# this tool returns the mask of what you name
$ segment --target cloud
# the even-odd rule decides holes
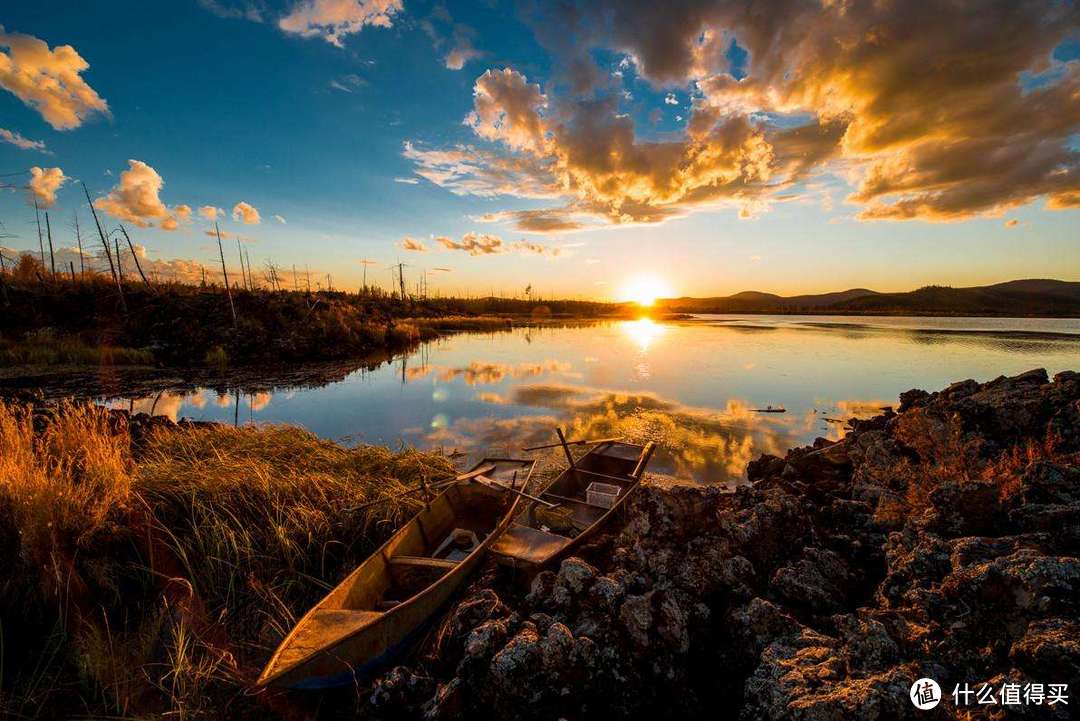
[[[353,93],[355,90],[367,85],[367,81],[355,74],[348,74],[332,80],[329,84],[331,88],[348,93]]]
[[[554,233],[565,232],[583,229],[590,226],[576,219],[573,213],[559,209],[534,209],[536,210],[504,211],[489,213],[472,218],[479,222],[512,222],[519,230],[535,233]]]
[[[232,216],[234,220],[239,220],[248,225],[258,224],[262,221],[260,215],[257,209],[245,201],[240,201],[232,208]]]
[[[852,188],[846,202],[857,205],[860,220],[958,220],[978,215],[998,215],[1044,196],[1048,210],[1080,207],[1080,155],[1074,141],[1080,125],[1080,61],[1055,59],[1052,53],[1080,24],[1080,5],[1050,1],[921,4],[914,10],[901,3],[778,2],[767,12],[746,12],[744,3],[733,0],[686,0],[677,11],[642,0],[600,0],[564,4],[543,13],[538,38],[561,54],[564,64],[577,63],[593,49],[607,49],[628,57],[641,78],[664,92],[665,106],[681,91],[692,91],[682,134],[640,139],[633,120],[619,111],[621,87],[596,86],[568,97],[546,95],[517,70],[492,69],[477,78],[473,108],[464,121],[488,147],[411,152],[418,174],[458,194],[559,198],[562,204],[543,215],[521,214],[521,229],[538,217],[553,225],[561,218],[587,215],[607,224],[654,223],[727,205],[755,216],[824,174],[842,177]],[[513,168],[520,184],[505,182],[506,168]]]
[[[446,236],[435,237],[435,241],[447,249],[464,251],[473,256],[503,253],[505,249],[502,239],[493,235],[470,232],[463,235],[461,241],[456,241]]]
[[[521,240],[512,244],[512,248],[526,254],[531,254],[554,258],[562,255],[562,248],[548,246],[538,243]]]
[[[265,7],[262,2],[254,2],[232,3],[220,0],[198,0],[199,5],[216,16],[226,19],[244,19],[254,22],[262,22],[266,12]]]
[[[679,101],[673,93],[668,93],[664,99],[664,103],[670,105],[675,105],[675,106],[679,105]]]
[[[476,80],[474,87],[474,108],[465,119],[465,124],[471,127],[477,135],[488,140],[499,141],[516,150],[540,151],[545,143],[543,122],[539,113],[547,104],[547,99],[541,92],[539,85],[529,83],[524,75],[508,67],[501,71],[488,70]]]
[[[213,221],[217,219],[220,212],[223,212],[214,206],[207,205],[199,208],[198,213],[205,219],[209,221]]]
[[[447,236],[437,236],[433,240],[446,250],[463,251],[472,256],[495,255],[515,251],[525,254],[539,255],[551,258],[560,257],[563,253],[563,249],[523,240],[507,243],[498,236],[490,234],[471,232],[466,232],[459,241]],[[401,243],[402,247],[407,250],[427,251],[427,248],[414,239],[407,237]],[[409,247],[409,243],[416,243],[419,247]]]
[[[415,252],[427,252],[427,248],[421,241],[407,235],[406,237],[402,238],[399,244],[402,249]]]
[[[461,44],[451,49],[444,59],[445,67],[452,70],[461,70],[468,61],[484,56],[482,52],[475,49],[466,41]]]
[[[140,160],[128,159],[129,168],[120,174],[118,182],[109,194],[94,201],[94,206],[120,220],[129,222],[139,227],[152,227],[157,220],[162,230],[175,230],[181,221],[186,221],[192,212],[189,206],[181,205],[171,209],[164,204],[159,195],[164,182],[154,168]]]
[[[500,195],[539,199],[558,198],[564,192],[558,181],[554,169],[548,161],[529,155],[504,155],[467,145],[458,145],[448,149],[423,149],[406,140],[402,156],[416,163],[415,174],[457,195],[473,195],[483,197],[492,197]]]
[[[402,0],[301,0],[278,23],[279,28],[288,33],[298,34],[302,37],[320,37],[334,46],[341,47],[346,36],[360,32],[366,26],[389,28],[396,14],[403,9]]]
[[[419,183],[419,179],[412,177],[396,177],[392,180],[397,183],[415,185]]]
[[[452,268],[440,267],[436,267],[431,269],[432,271],[437,272],[448,272],[446,273],[452,272]]]
[[[482,52],[475,49],[473,41],[476,35],[475,30],[467,25],[455,22],[445,5],[435,5],[430,15],[420,22],[420,26],[430,37],[437,52],[448,45],[450,49],[446,53],[443,60],[445,67],[452,70],[461,70],[469,61],[484,56]]]
[[[278,214],[276,214],[272,216],[274,220],[278,223],[283,225],[287,223],[286,219],[282,216]]]
[[[67,130],[79,127],[93,113],[109,114],[108,104],[80,76],[90,66],[71,45],[58,46],[51,50],[45,42],[33,36],[16,33],[6,33],[0,24],[0,86],[12,93],[28,106],[38,111],[46,122],[56,130]]]
[[[182,204],[174,207],[172,215],[161,222],[161,228],[164,230],[176,230],[180,225],[190,222],[192,211],[191,207],[187,205]]]
[[[0,128],[0,140],[6,142],[22,149],[28,149],[48,153],[45,143],[42,141],[37,141],[26,138],[16,131],[11,131],[4,128]]]
[[[149,257],[146,247],[135,242],[134,247],[139,259],[139,264],[146,275],[153,281],[164,281],[194,284],[201,282],[204,268],[203,264],[195,260],[179,258],[159,259]],[[88,244],[84,240],[84,247],[81,258],[79,248],[58,246],[55,251],[55,257],[57,268],[67,274],[73,267],[76,274],[85,269],[89,273],[109,273],[109,263],[98,243]],[[121,241],[120,245],[121,251],[120,260],[122,269],[126,276],[137,277],[138,270],[126,244]],[[18,251],[9,251],[5,249],[5,255],[15,255]],[[206,274],[212,279],[216,278],[212,270]],[[220,275],[220,265],[217,271]],[[116,261],[115,255],[111,260]]]
[[[62,170],[58,167],[50,168],[35,167],[30,168],[31,179],[28,186],[31,196],[31,202],[35,201],[43,208],[49,208],[55,203],[57,191],[67,179]]]
[[[1012,218],[1014,219],[1009,219],[1004,222],[1004,226],[1007,228],[1013,228],[1019,226],[1019,220]]]

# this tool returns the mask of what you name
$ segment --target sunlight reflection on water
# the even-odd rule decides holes
[[[960,327],[955,319],[790,318],[760,317],[713,318],[692,322],[662,323],[647,319],[452,336],[371,371],[357,371],[336,382],[313,388],[202,389],[111,401],[115,405],[169,416],[242,423],[255,421],[299,423],[321,436],[352,441],[459,449],[471,457],[485,453],[513,453],[522,446],[550,442],[554,425],[562,426],[574,437],[622,436],[634,441],[656,440],[660,447],[650,469],[703,482],[731,481],[743,477],[746,463],[761,453],[781,454],[818,436],[835,439],[843,435],[846,418],[873,416],[911,386],[934,390],[968,377],[985,380],[1042,366],[1053,372],[1080,365],[1080,325],[1075,321],[1015,321],[964,319]],[[763,414],[751,410],[769,405],[786,407],[787,414]]]

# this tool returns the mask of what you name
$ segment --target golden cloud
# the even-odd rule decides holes
[[[541,255],[554,258],[562,254],[561,248],[547,246],[539,243],[522,240],[511,243],[504,242],[502,238],[496,235],[472,232],[466,232],[459,241],[445,235],[434,237],[435,242],[448,250],[464,251],[472,256],[493,255],[516,251],[526,254]],[[407,250],[427,251],[427,248],[413,238],[407,237],[401,242],[401,247]],[[414,243],[417,247],[412,247]]]
[[[217,220],[220,210],[214,206],[207,205],[199,208],[199,214],[205,219],[209,221]]]
[[[106,102],[82,78],[80,74],[90,66],[70,45],[58,46],[51,51],[45,42],[33,36],[16,33],[6,33],[0,24],[0,49],[7,49],[0,53],[0,86],[12,93],[28,106],[38,111],[46,122],[57,130],[67,130],[79,127],[93,113],[109,114],[109,110]]]
[[[474,256],[500,253],[504,251],[504,245],[502,239],[493,235],[470,232],[463,235],[461,240],[457,241],[445,236],[436,237],[435,241],[447,249],[464,251]]]
[[[129,159],[129,168],[121,173],[119,180],[109,194],[94,201],[95,207],[122,221],[127,221],[138,227],[153,227],[156,220],[162,230],[175,230],[182,221],[186,221],[190,218],[191,210],[188,205],[180,205],[172,209],[165,205],[160,198],[160,192],[165,182],[155,169],[142,161]]]
[[[529,84],[525,75],[506,67],[503,71],[488,70],[476,80],[474,87],[474,110],[467,115],[465,122],[483,139],[501,141],[514,150],[539,151],[545,144],[544,125],[539,113],[548,103],[538,84]]]
[[[623,52],[644,78],[666,92],[691,90],[691,109],[684,135],[647,141],[637,137],[634,121],[619,110],[621,87],[597,87],[568,99],[549,98],[516,70],[490,70],[475,81],[473,111],[464,119],[480,139],[496,144],[496,151],[459,147],[436,163],[435,151],[411,154],[420,175],[457,193],[522,196],[497,168],[511,165],[528,181],[521,184],[563,201],[563,207],[503,215],[528,231],[566,230],[576,216],[591,215],[609,223],[652,223],[724,204],[757,215],[773,201],[801,195],[809,178],[826,173],[840,174],[854,187],[847,201],[861,206],[859,219],[957,220],[981,214],[996,215],[1044,196],[1048,210],[1080,206],[1080,155],[1072,144],[1080,125],[1080,62],[1054,60],[1052,52],[1080,26],[1078,5],[1045,0],[1022,3],[920,3],[779,2],[765,12],[746,12],[745,3],[728,0],[688,0],[678,10],[642,0],[599,0],[567,5],[554,12],[558,33],[548,33],[549,42],[576,64],[591,47]],[[728,67],[727,50],[732,39],[748,53],[748,66],[736,70]]]
[[[245,225],[258,224],[262,221],[258,210],[247,202],[241,201],[232,208],[232,216],[234,220],[241,220]]]
[[[48,153],[44,141],[37,141],[24,137],[18,132],[9,130],[4,128],[0,128],[0,140],[20,148],[33,150]]]
[[[50,168],[42,168],[34,166],[30,170],[31,177],[28,187],[32,201],[36,200],[38,205],[43,208],[49,208],[55,203],[57,191],[67,179],[62,170],[58,167]]]
[[[403,237],[399,244],[403,250],[417,252],[425,252],[428,250],[423,242],[410,236]]]
[[[343,47],[344,36],[357,33],[366,26],[391,27],[394,16],[403,8],[401,0],[301,0],[277,24],[285,32],[297,34],[303,37],[320,37],[334,46]]]

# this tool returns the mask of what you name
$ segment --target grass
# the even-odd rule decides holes
[[[136,717],[169,714],[181,719],[223,714],[233,718],[259,715],[258,703],[245,691],[272,650],[297,618],[418,508],[419,501],[397,497],[407,486],[453,473],[452,463],[440,455],[373,447],[346,449],[295,427],[205,427],[153,430],[134,443],[124,418],[87,405],[64,404],[43,417],[23,405],[0,406],[0,716],[38,718],[74,715]]]
[[[90,345],[75,337],[59,337],[47,330],[38,330],[17,341],[0,339],[0,367],[11,366],[48,366],[71,365],[111,366],[120,365],[152,365],[155,360],[153,353],[147,349],[123,348],[110,345]]]
[[[259,362],[338,360],[389,350],[396,351],[446,332],[461,330],[492,330],[507,327],[509,316],[526,319],[615,317],[626,309],[621,305],[586,301],[483,297],[477,298],[401,297],[371,286],[354,291],[289,289],[260,280],[253,289],[233,288],[231,305],[212,268],[207,271],[206,282],[198,285],[153,280],[151,288],[129,274],[123,284],[123,304],[116,283],[105,273],[92,272],[72,278],[64,276],[54,280],[36,258],[24,252],[16,267],[0,274],[4,312],[0,317],[0,334],[10,339],[24,339],[46,327],[65,337],[81,339],[87,347],[154,348],[156,362],[169,365],[217,365],[216,348],[225,351],[231,365]],[[96,364],[99,359],[83,353],[82,361]],[[39,355],[43,362],[51,362],[52,351]],[[105,348],[101,354],[118,353]]]
[[[439,332],[470,331],[492,331],[509,329],[513,323],[512,319],[506,317],[492,316],[473,316],[452,315],[442,317],[413,319],[412,322],[421,329],[429,328]]]
[[[895,525],[910,515],[919,515],[931,505],[930,494],[944,483],[956,481],[985,481],[995,484],[1000,501],[1007,502],[1023,487],[1022,474],[1031,463],[1042,460],[1063,463],[1076,463],[1076,454],[1063,451],[1060,437],[1049,431],[1038,439],[1030,439],[993,454],[986,454],[981,438],[964,430],[958,417],[953,416],[942,419],[931,418],[917,410],[909,411],[905,422],[900,428],[898,439],[915,452],[915,458],[900,463],[895,472],[897,487],[904,489],[902,497],[885,497],[878,511],[879,520]]]

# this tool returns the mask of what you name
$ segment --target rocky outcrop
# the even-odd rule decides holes
[[[376,715],[470,718],[694,718],[727,715],[747,721],[934,718],[1071,718],[1080,699],[1080,625],[1080,375],[1062,372],[1051,382],[1042,370],[981,384],[966,380],[937,393],[903,393],[898,411],[855,423],[842,441],[793,450],[783,459],[764,455],[749,466],[749,484],[735,492],[649,481],[607,535],[559,565],[526,580],[492,564],[450,612],[426,655],[410,669],[396,669],[377,683],[372,706]],[[956,707],[951,691],[958,684],[1006,683],[1070,684],[1070,705]],[[934,712],[918,712],[907,697],[913,681],[925,676],[940,682],[945,698]]]

